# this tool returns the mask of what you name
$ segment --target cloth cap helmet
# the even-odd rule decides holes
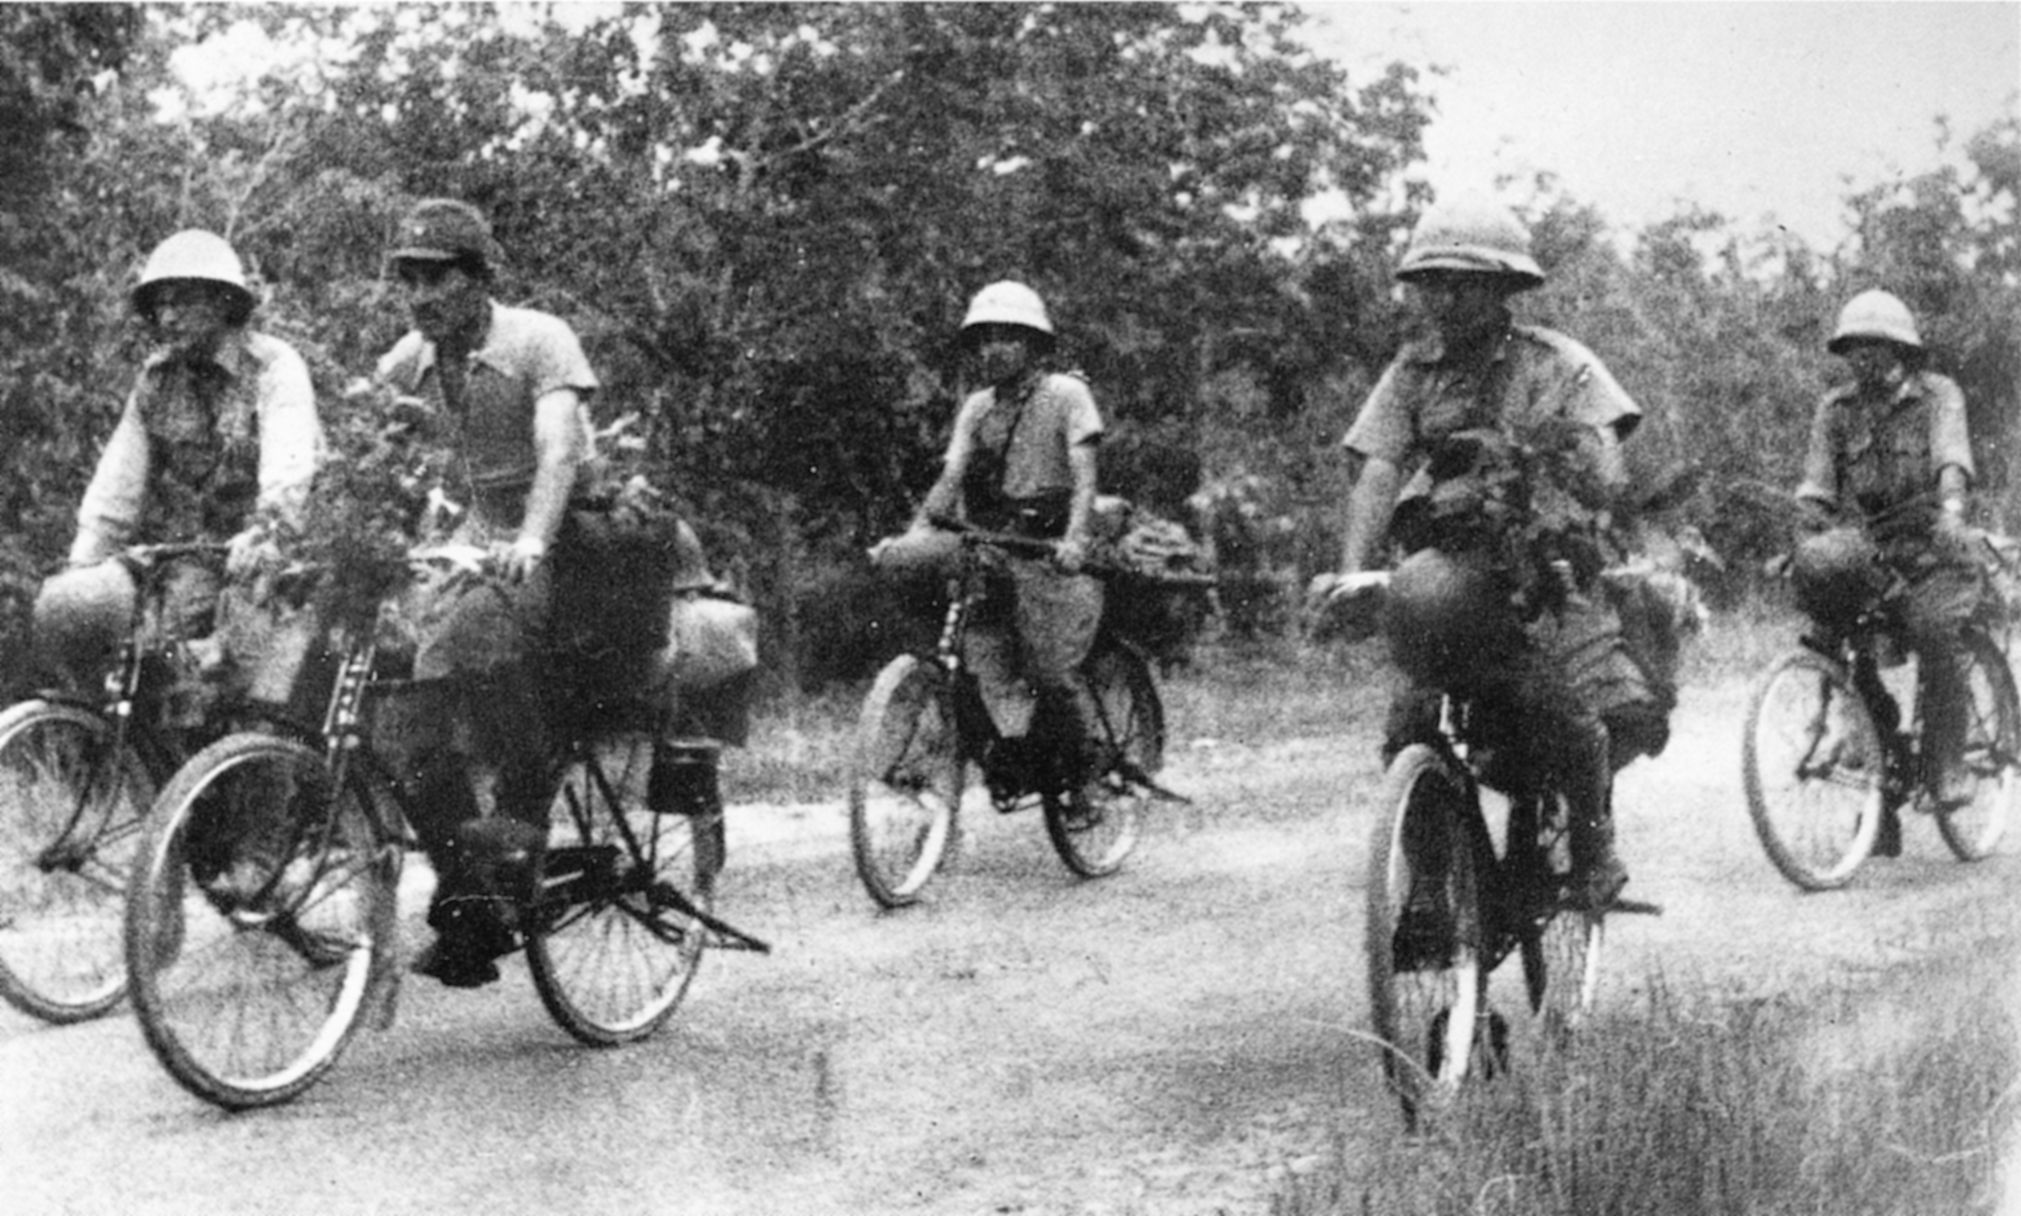
[[[1404,672],[1420,682],[1442,687],[1462,682],[1483,656],[1496,655],[1518,626],[1501,582],[1484,562],[1425,548],[1405,559],[1391,574],[1383,615],[1383,631],[1388,640],[1393,659]]]
[[[1872,601],[1885,589],[1887,574],[1881,564],[1882,556],[1876,544],[1859,528],[1844,527],[1827,530],[1802,539],[1793,552],[1788,570],[1798,610],[1830,629],[1849,629]]]
[[[1394,276],[1401,281],[1432,271],[1456,271],[1497,276],[1510,280],[1518,291],[1536,287],[1546,280],[1532,253],[1530,234],[1508,209],[1488,200],[1472,199],[1434,205],[1421,216]]]
[[[991,324],[1020,326],[1041,335],[1041,344],[1050,347],[1055,331],[1044,302],[1035,290],[1020,282],[1005,280],[986,285],[972,298],[961,326],[962,337],[967,340],[975,327]]]
[[[1832,354],[1843,354],[1848,344],[1861,340],[1884,340],[1916,352],[1924,350],[1914,318],[1904,303],[1890,292],[1874,289],[1857,294],[1841,310],[1835,330],[1826,347]]]
[[[171,235],[156,246],[144,265],[139,282],[129,297],[136,312],[152,322],[159,290],[170,282],[204,282],[224,287],[232,302],[228,320],[238,326],[248,320],[256,302],[236,252],[224,238],[203,229],[187,229]]]
[[[434,197],[417,203],[402,220],[390,256],[393,261],[410,260],[468,263],[487,276],[495,261],[495,247],[489,222],[477,208],[459,200]]]

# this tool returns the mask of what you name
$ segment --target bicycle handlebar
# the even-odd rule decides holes
[[[1056,551],[1057,541],[1048,539],[982,529],[960,521],[933,519],[928,521],[933,527],[952,533],[966,546],[990,546],[1038,557],[1050,556]],[[1183,586],[1210,587],[1218,585],[1218,579],[1212,574],[1187,571],[1165,571],[1149,574],[1124,565],[1107,563],[1090,563],[1083,566],[1081,572],[1095,576],[1112,575],[1118,576],[1141,575],[1162,583]]]
[[[185,557],[224,555],[229,549],[228,543],[215,541],[129,545],[121,550],[117,557],[142,565],[149,565],[162,561]]]

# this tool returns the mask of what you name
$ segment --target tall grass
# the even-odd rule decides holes
[[[1968,970],[1953,961],[1893,973],[1876,983],[1773,998],[1685,994],[1660,981],[1635,1005],[1607,1012],[1563,1050],[1519,1033],[1510,1069],[1487,1084],[1474,1084],[1421,1135],[1407,1138],[1393,1119],[1364,1151],[1344,1148],[1334,1167],[1296,1180],[1271,1203],[1274,1216],[1589,1216],[1812,1216],[1946,1216],[1999,1210],[2000,1157],[2011,1129],[2020,1052],[2007,998],[2014,977],[2004,968]]]

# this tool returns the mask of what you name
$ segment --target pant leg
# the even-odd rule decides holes
[[[1070,754],[1070,762],[1084,779],[1089,767],[1099,764],[1100,714],[1081,669],[1092,649],[1103,607],[1103,585],[1093,576],[1064,574],[1041,560],[1017,559],[1010,568],[1014,594],[1013,618],[1024,670],[1038,694],[1040,720]]]
[[[1970,711],[1962,633],[1984,591],[1981,573],[1969,564],[1932,557],[1905,572],[1908,583],[1897,608],[1907,646],[1917,655],[1926,779],[1938,782],[1961,762]]]
[[[552,771],[551,742],[542,696],[541,661],[550,583],[544,570],[518,586],[479,582],[431,584],[416,597],[420,637],[414,666],[417,679],[445,681],[451,714],[416,760],[415,793],[422,806],[416,828],[439,877],[429,921],[439,929],[466,933],[492,947],[504,942],[486,918],[484,894],[497,883],[487,880],[488,858],[473,855],[498,834],[475,829],[478,822],[490,816],[545,829]]]
[[[1513,679],[1502,692],[1523,735],[1523,749],[1530,763],[1542,765],[1552,774],[1567,803],[1574,868],[1583,871],[1612,858],[1614,836],[1611,799],[1613,765],[1610,734],[1601,713],[1587,700],[1554,654],[1532,646],[1509,665]]]

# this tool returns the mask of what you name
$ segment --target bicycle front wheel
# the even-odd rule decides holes
[[[1105,747],[1111,759],[1106,771],[1078,797],[1048,797],[1044,802],[1044,819],[1050,841],[1064,864],[1077,875],[1092,879],[1116,872],[1139,841],[1146,793],[1138,781],[1152,777],[1163,767],[1165,727],[1162,703],[1147,665],[1135,652],[1107,645],[1090,657],[1084,673],[1100,715]]]
[[[133,996],[148,1045],[177,1082],[197,1096],[229,1110],[274,1105],[299,1097],[328,1071],[355,1033],[378,978],[391,974],[402,849],[377,818],[369,796],[352,781],[340,790],[321,753],[298,743],[260,734],[236,734],[204,748],[175,775],[155,804],[129,886],[125,946]]]
[[[1422,743],[1405,747],[1391,763],[1385,782],[1383,811],[1370,844],[1365,925],[1366,969],[1373,1028],[1382,1045],[1382,1069],[1410,1127],[1455,1092],[1471,1065],[1484,1000],[1479,876],[1468,822],[1477,812],[1470,781],[1440,752]]]
[[[722,855],[719,838],[712,844],[707,834],[721,832],[721,817],[653,812],[645,802],[654,746],[647,735],[622,735],[600,743],[589,758],[570,767],[552,806],[549,837],[527,926],[526,954],[538,995],[555,1022],[580,1042],[601,1048],[639,1040],[655,1032],[674,1012],[693,980],[707,942],[708,928],[695,915],[713,912],[715,873]]]
[[[899,655],[880,672],[865,701],[858,724],[848,794],[851,848],[857,874],[872,899],[886,909],[914,904],[944,861],[956,828],[965,769],[948,677],[940,668],[913,655]]]
[[[121,935],[125,882],[155,786],[145,766],[107,717],[84,707],[37,699],[17,704],[0,715],[0,997],[34,1017],[59,1025],[87,1020],[113,1009],[125,995],[126,979]]]
[[[1798,649],[1775,662],[1755,690],[1744,735],[1743,774],[1750,816],[1769,860],[1790,882],[1809,891],[1843,887],[1872,851],[1884,809],[1885,748],[1872,717],[1841,666],[1813,652]]]
[[[2021,761],[2021,706],[2004,652],[1984,633],[1969,634],[1965,652],[1969,712],[1963,759],[1972,780],[1972,797],[1965,803],[1937,809],[1937,826],[1946,844],[1960,861],[1976,861],[1990,856],[2003,836],[2012,814],[2017,786],[2016,764]]]
[[[1576,1028],[1592,1008],[1597,997],[1604,930],[1604,914],[1568,906],[1565,896],[1571,887],[1573,868],[1569,836],[1570,811],[1562,794],[1553,789],[1535,797],[1511,822],[1511,831],[1524,839],[1511,841],[1511,850],[1527,849],[1527,858],[1513,859],[1521,888],[1531,893],[1532,906],[1525,911],[1519,950],[1530,1008],[1543,1019],[1546,1030],[1558,1035]]]

